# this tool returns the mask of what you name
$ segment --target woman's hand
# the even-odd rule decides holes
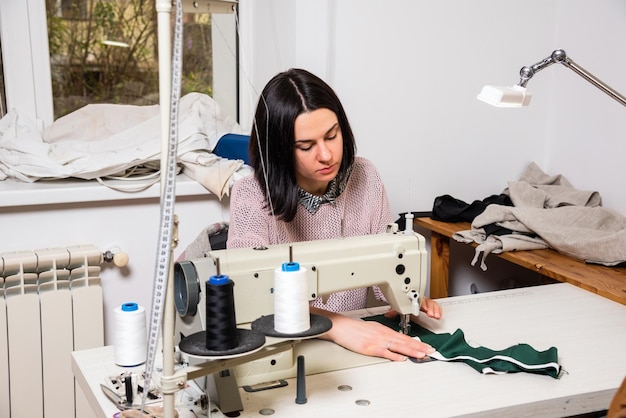
[[[420,309],[421,311],[426,313],[430,317],[436,319],[440,319],[442,315],[442,309],[440,305],[435,301],[429,298],[424,297]]]
[[[422,358],[435,351],[431,346],[394,330],[378,322],[353,319],[338,313],[333,313],[317,309],[311,308],[312,313],[320,314],[330,318],[333,325],[330,331],[320,338],[329,340],[359,354],[384,358],[394,361],[404,361],[409,357]],[[434,301],[424,298],[421,309],[429,316],[437,319],[441,317],[441,307]],[[398,315],[394,311],[390,311],[385,315]]]
[[[440,319],[442,315],[442,309],[440,305],[435,301],[429,298],[423,297],[422,303],[420,307],[420,311],[425,312],[427,316],[436,319]],[[398,313],[393,309],[384,314],[389,318],[395,317]]]

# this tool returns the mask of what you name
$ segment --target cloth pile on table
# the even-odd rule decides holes
[[[481,269],[486,270],[485,258],[491,253],[499,253],[508,251],[552,248],[568,256],[588,262],[608,266],[616,266],[626,262],[626,217],[618,212],[601,206],[601,197],[597,191],[583,191],[575,189],[563,175],[550,176],[544,173],[535,163],[531,163],[518,181],[509,181],[507,189],[502,193],[509,196],[513,206],[498,204],[488,204],[471,220],[471,229],[459,232],[452,237],[459,242],[478,243],[472,265],[476,264],[481,257]]]

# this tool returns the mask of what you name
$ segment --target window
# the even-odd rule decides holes
[[[158,104],[158,90],[157,15],[154,0],[49,0],[47,13],[55,119],[89,103]],[[213,37],[211,13],[185,13],[184,20],[182,94],[194,91],[213,96]]]
[[[155,2],[151,0],[109,1],[49,0],[47,6],[47,17],[54,113],[56,119],[90,103],[141,104],[158,104],[158,57],[156,51],[156,37],[157,31]]]
[[[157,19],[155,0],[46,0],[44,11],[39,1],[26,0],[18,2],[4,2],[0,7],[0,40],[11,47],[3,52],[3,61],[14,66],[0,74],[0,87],[7,87],[6,101],[10,108],[29,113],[47,124],[89,103],[108,103],[146,105],[159,103],[158,80]],[[184,45],[182,94],[194,91],[211,95],[235,119],[237,111],[236,27],[234,14],[184,13]],[[45,18],[47,31],[38,29]],[[40,41],[47,36],[47,48]],[[3,88],[0,95],[4,101],[6,95]],[[51,95],[49,107],[44,98]],[[14,40],[22,39],[18,46]]]

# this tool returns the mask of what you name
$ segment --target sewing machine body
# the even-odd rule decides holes
[[[259,248],[221,250],[208,252],[205,258],[179,263],[175,266],[176,303],[178,312],[176,323],[176,337],[187,336],[205,329],[206,311],[204,296],[205,280],[218,273],[217,266],[219,260],[220,274],[228,275],[234,283],[234,301],[238,326],[245,328],[261,316],[273,314],[274,300],[273,294],[274,270],[283,263],[289,261],[290,249],[294,260],[306,269],[310,299],[349,289],[378,285],[392,308],[404,315],[417,314],[425,291],[427,274],[427,257],[424,237],[411,231],[403,231],[364,236],[275,245]],[[253,385],[271,380],[294,377],[297,355],[304,355],[307,359],[307,374],[339,369],[378,362],[382,360],[356,354],[326,341],[314,340],[305,340],[295,344],[292,349],[237,367],[235,373],[239,385]],[[277,340],[268,336],[266,346]]]

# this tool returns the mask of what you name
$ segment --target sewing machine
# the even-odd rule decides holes
[[[411,315],[418,315],[425,290],[427,275],[427,256],[424,237],[410,230],[398,231],[395,224],[389,226],[387,232],[381,234],[267,246],[268,247],[211,251],[202,259],[176,263],[174,272],[176,309],[178,313],[175,326],[177,339],[205,330],[206,310],[204,298],[204,283],[211,275],[216,275],[218,262],[221,274],[230,276],[234,283],[234,301],[238,326],[245,327],[262,316],[273,314],[274,298],[272,293],[275,269],[291,257],[306,269],[310,299],[349,289],[378,285],[392,308],[401,314],[402,324],[406,329]],[[385,360],[355,354],[332,343],[316,339],[306,339],[295,344],[289,349],[234,368],[238,386],[255,386],[261,383],[294,377],[296,373],[296,358],[303,354],[307,360],[307,374],[336,370],[380,362]],[[268,336],[266,346],[282,340]]]

